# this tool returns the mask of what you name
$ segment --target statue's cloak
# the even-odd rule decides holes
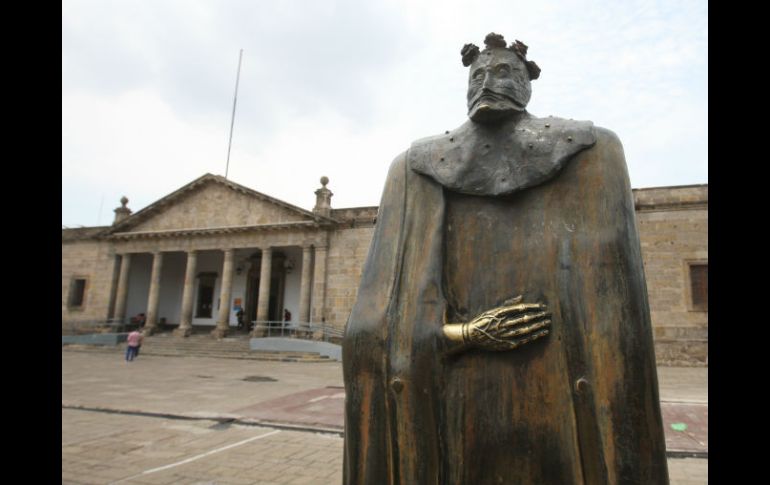
[[[344,478],[345,485],[626,484],[667,484],[668,480],[651,329],[640,246],[635,223],[634,205],[622,148],[615,134],[583,122],[527,118],[503,127],[506,133],[481,133],[470,123],[450,133],[417,142],[392,163],[382,197],[375,232],[343,343],[343,364],[346,388]],[[461,322],[518,294],[527,302],[544,302],[553,316],[551,334],[511,352],[472,351],[447,356],[441,328],[446,322]],[[466,136],[465,145],[476,143],[475,150],[453,148],[458,138]],[[450,163],[455,169],[434,168]],[[485,148],[495,156],[479,154]]]

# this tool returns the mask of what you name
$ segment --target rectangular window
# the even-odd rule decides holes
[[[708,264],[690,264],[690,288],[692,309],[698,311],[708,311]]]
[[[82,307],[85,301],[86,279],[78,278],[74,278],[71,283],[69,299],[69,307]]]

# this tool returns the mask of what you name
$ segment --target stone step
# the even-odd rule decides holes
[[[227,354],[215,353],[194,353],[194,354],[179,352],[148,351],[146,352],[142,351],[141,355],[164,356],[175,356],[179,357],[186,356],[237,359],[251,360],[270,361],[297,362],[331,362],[327,356],[314,355],[294,356],[269,355],[265,355],[260,352],[256,352],[239,354],[231,353]]]
[[[171,355],[242,355],[246,356],[258,354],[267,358],[322,358],[327,359],[328,357],[319,355],[318,353],[304,352],[268,352],[258,351],[236,352],[203,351],[189,352],[179,349],[168,349],[146,348],[142,346],[141,354],[154,355],[164,354]]]
[[[177,346],[171,345],[158,345],[153,342],[145,342],[143,346],[151,347],[158,349],[181,349],[193,351],[200,350],[234,351],[249,351],[251,347],[247,346],[238,347],[218,346],[187,346],[181,345]]]
[[[197,333],[184,338],[176,336],[169,332],[162,332],[145,338],[139,355],[166,356],[187,356],[275,361],[294,362],[329,362],[333,360],[316,352],[276,350],[250,350],[250,336],[246,334],[239,334],[219,339],[214,338],[208,333]],[[80,351],[125,352],[126,343],[115,346],[81,345],[69,345],[62,347],[69,350]]]
[[[185,356],[255,360],[293,362],[332,362],[329,358],[313,352],[269,351],[247,351],[231,350],[226,351],[216,350],[198,350],[167,348],[160,348],[143,345],[139,355],[166,356]],[[92,352],[124,352],[126,345],[112,346],[86,345],[66,345],[61,348],[69,351]]]
[[[170,350],[188,352],[204,352],[208,351],[221,352],[250,352],[252,351],[249,346],[240,346],[236,347],[232,346],[198,345],[175,345],[167,344],[159,345],[155,342],[145,342],[142,347],[144,348],[160,350]],[[270,353],[278,353],[291,355],[294,354],[302,354],[307,352],[301,351],[275,350],[263,350],[263,352]]]

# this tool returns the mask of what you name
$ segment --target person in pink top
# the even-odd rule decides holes
[[[128,335],[127,340],[128,345],[126,352],[126,361],[131,361],[138,355],[138,351],[143,339],[143,335],[139,331],[135,330]]]

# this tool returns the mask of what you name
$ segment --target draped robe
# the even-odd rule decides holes
[[[420,140],[392,163],[382,196],[376,228],[343,344],[343,368],[346,388],[344,478],[345,485],[628,484],[668,484],[664,440],[648,304],[632,194],[621,144],[613,133],[584,122],[527,116],[491,130],[471,122],[446,135]],[[551,334],[517,349],[500,352],[473,350],[450,355],[441,329],[443,324],[463,322],[517,294],[526,302],[544,302],[552,314]]]

